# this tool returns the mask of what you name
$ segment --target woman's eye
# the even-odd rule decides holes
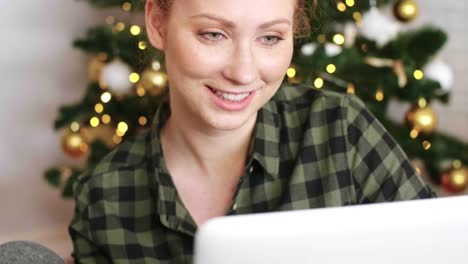
[[[209,40],[214,41],[220,40],[224,38],[224,35],[222,33],[216,32],[207,32],[205,33],[201,33],[201,35],[205,38]]]
[[[282,40],[283,39],[277,36],[271,35],[267,35],[269,36],[263,36],[262,39],[262,43],[268,45],[273,45]]]

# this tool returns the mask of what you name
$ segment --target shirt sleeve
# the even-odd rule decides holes
[[[112,263],[108,256],[106,256],[103,250],[93,241],[93,237],[88,219],[89,213],[88,202],[88,193],[85,185],[84,185],[78,181],[75,187],[75,208],[73,217],[69,227],[69,233],[71,237],[73,246],[73,251],[72,255],[76,264]]]
[[[351,95],[344,96],[344,106],[346,110],[346,123],[345,130],[348,147],[347,157],[356,189],[356,198],[358,203],[369,203],[391,201],[417,199],[435,197],[435,193],[429,188],[417,174],[413,166],[402,149],[393,138],[385,129],[382,124],[378,121],[359,99]]]

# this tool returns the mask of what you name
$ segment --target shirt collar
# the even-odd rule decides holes
[[[275,101],[272,99],[264,105],[258,112],[255,128],[255,131],[253,141],[253,145],[251,149],[253,158],[275,179],[279,178],[280,154],[279,152],[280,138],[278,111]]]
[[[250,147],[250,156],[254,159],[274,178],[279,178],[280,154],[279,146],[280,144],[280,138],[278,109],[274,99],[272,99],[259,109],[255,126],[255,130]],[[151,135],[151,156],[153,163],[158,170],[164,174],[168,174],[168,170],[162,158],[162,148],[160,140],[160,132],[164,124],[167,120],[170,114],[170,109],[168,100],[162,100],[157,110],[153,121]]]
[[[182,202],[177,194],[175,186],[169,174],[169,172],[163,156],[162,146],[160,138],[162,128],[170,115],[170,109],[168,99],[163,99],[159,105],[154,118],[151,129],[150,152],[154,179],[157,183],[152,187],[156,187],[155,194],[155,201],[159,215],[159,218],[162,224],[172,229],[180,231],[193,236],[197,227],[194,221],[187,210],[184,207]]]

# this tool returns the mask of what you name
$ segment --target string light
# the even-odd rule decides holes
[[[95,105],[95,112],[98,113],[102,113],[104,109],[104,106],[100,103],[99,103]]]
[[[422,97],[418,99],[418,106],[421,108],[423,108],[427,106],[427,100],[424,98]]]
[[[362,17],[360,13],[356,11],[357,12],[353,12],[353,17],[355,21],[359,23],[360,21],[361,23]]]
[[[140,116],[138,120],[139,124],[142,126],[146,125],[147,123],[147,118],[143,116]]]
[[[140,41],[138,44],[139,49],[141,50],[145,50],[147,47],[147,43],[144,41]]]
[[[323,79],[319,77],[320,78],[316,78],[314,82],[314,86],[318,89],[321,89],[322,88],[324,84],[324,80]]]
[[[106,114],[101,117],[101,121],[105,124],[109,124],[111,120],[111,117],[107,114]]]
[[[126,26],[125,25],[123,22],[118,22],[115,26],[115,30],[119,31],[119,32],[124,30]]]
[[[128,129],[128,125],[124,122],[119,122],[118,127],[119,130],[126,132]]]
[[[429,150],[431,147],[431,143],[428,141],[424,141],[422,144],[424,149],[427,150]]]
[[[337,8],[340,12],[344,12],[346,9],[346,5],[342,2],[338,2],[337,4]]]
[[[116,135],[120,136],[118,137],[123,137],[125,134],[126,133],[120,130],[116,130]]]
[[[130,11],[132,6],[131,7],[131,3],[127,2],[123,3],[121,8],[123,9],[121,10],[128,11],[126,12]]]
[[[119,122],[117,128],[117,135],[122,136],[128,131],[128,125],[124,122]]]
[[[378,89],[375,96],[376,100],[380,102],[384,100],[384,93],[382,89]]]
[[[90,120],[90,124],[92,127],[96,127],[99,126],[100,122],[99,118],[95,117],[92,117]]]
[[[347,89],[347,93],[350,94],[355,94],[355,88],[354,84],[350,83],[349,85],[348,83]]]
[[[336,66],[333,64],[328,64],[326,68],[326,70],[328,73],[333,74],[336,70]]]
[[[346,1],[346,5],[350,6],[348,7],[353,7],[355,3],[355,1],[353,0],[346,0],[345,3]]]
[[[141,32],[141,27],[137,25],[132,25],[130,28],[130,33],[135,36],[139,35]]]
[[[129,79],[131,83],[137,83],[140,79],[140,75],[137,73],[134,72],[129,75]]]
[[[333,41],[338,45],[340,45],[344,44],[344,40],[345,40],[343,35],[339,34],[335,34],[333,37]]]
[[[111,100],[112,96],[109,92],[104,92],[101,96],[101,100],[103,103],[107,103]]]
[[[75,121],[71,123],[70,128],[72,132],[77,133],[79,131],[80,127],[79,123]]]
[[[296,69],[292,67],[290,67],[287,71],[287,76],[290,78],[294,78],[296,75]]]
[[[143,87],[139,86],[138,88],[137,86],[136,92],[138,96],[143,97],[146,93],[146,91]]]
[[[413,139],[416,139],[419,135],[419,131],[416,129],[412,129],[410,133],[410,137]]]
[[[413,75],[416,80],[420,80],[424,77],[424,73],[420,70],[415,70],[413,74]]]

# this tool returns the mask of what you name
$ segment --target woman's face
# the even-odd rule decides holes
[[[159,21],[147,11],[149,36],[150,40],[155,47],[164,51],[170,87],[170,99],[172,116],[199,126],[203,129],[230,130],[237,129],[255,122],[257,112],[274,94],[280,86],[291,61],[293,50],[293,18],[296,0],[175,0],[165,21]],[[156,7],[148,7],[156,12]],[[158,28],[161,22],[164,26]],[[155,29],[159,29],[160,35]]]

